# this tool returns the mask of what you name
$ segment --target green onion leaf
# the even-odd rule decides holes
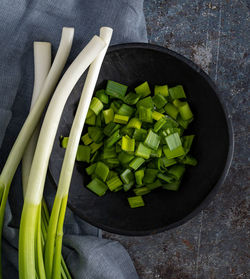
[[[135,88],[135,92],[142,97],[143,97],[147,96],[151,94],[151,89],[150,91],[149,85],[147,81],[145,81],[145,82]]]
[[[135,196],[133,197],[129,197],[128,200],[130,207],[133,208],[141,207],[145,205],[143,200],[141,196]]]

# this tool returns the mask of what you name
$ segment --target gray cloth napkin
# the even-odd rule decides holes
[[[143,0],[70,0],[66,1],[38,0],[2,0],[0,14],[0,142],[0,168],[1,170],[17,135],[20,130],[29,110],[33,86],[33,41],[50,41],[53,46],[53,55],[56,51],[60,41],[62,26],[75,27],[75,35],[72,49],[68,64],[72,61],[93,35],[99,33],[100,26],[108,26],[113,28],[114,32],[111,44],[115,44],[127,42],[147,42],[147,37],[143,12]],[[127,252],[118,242],[107,240],[100,238],[101,231],[81,220],[69,210],[67,210],[64,229],[65,234],[63,252],[68,266],[74,278],[85,279],[134,279],[138,277],[132,262]],[[18,229],[22,207],[21,172],[19,168],[14,178],[7,204],[3,235],[3,272],[4,278],[18,278],[18,255],[17,251],[18,243]],[[50,206],[53,202],[54,190],[49,180],[47,180],[45,195]]]

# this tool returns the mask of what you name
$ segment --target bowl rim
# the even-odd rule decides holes
[[[88,217],[84,216],[79,212],[71,205],[69,200],[67,205],[72,211],[75,214],[88,223],[98,228],[106,231],[112,233],[121,235],[132,236],[144,236],[151,235],[163,232],[177,227],[185,223],[190,220],[197,215],[208,206],[217,193],[219,188],[224,182],[226,178],[230,168],[232,162],[234,151],[234,135],[232,122],[232,118],[226,106],[225,102],[223,102],[218,89],[215,84],[212,80],[200,67],[190,60],[182,55],[163,46],[153,44],[149,43],[136,43],[125,43],[113,45],[109,47],[107,53],[113,52],[118,50],[135,48],[142,49],[147,49],[164,53],[174,57],[186,64],[203,77],[206,81],[211,87],[214,91],[222,108],[226,121],[229,138],[229,145],[226,162],[223,170],[218,180],[204,199],[200,203],[197,207],[196,207],[188,214],[183,218],[175,222],[160,228],[156,229],[137,231],[119,229],[115,229],[108,226],[97,224],[91,221]],[[57,188],[55,179],[52,174],[49,165],[49,171],[48,173],[53,185]]]

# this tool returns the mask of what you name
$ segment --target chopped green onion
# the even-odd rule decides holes
[[[168,159],[179,157],[186,154],[185,153],[185,152],[183,147],[181,146],[180,146],[177,148],[171,151],[168,147],[169,146],[165,145],[163,147],[163,151],[165,155]]]
[[[166,119],[163,117],[164,118],[160,118],[154,125],[154,132],[158,132],[166,123]]]
[[[168,190],[177,191],[179,188],[181,182],[180,181],[176,181],[171,183],[165,184],[163,185],[162,188]]]
[[[124,125],[121,129],[121,134],[123,135],[127,135],[131,137],[132,137],[134,130],[133,132],[133,128],[129,128],[127,124],[125,127]]]
[[[91,152],[92,154],[96,152],[103,144],[103,142],[99,143],[92,142],[94,143],[90,144]]]
[[[152,118],[157,121],[164,117],[164,114],[161,113],[157,111],[153,111],[152,114]],[[164,112],[165,112],[165,111],[163,108]]]
[[[151,153],[150,156],[154,158],[156,157],[160,158],[162,155],[162,148],[160,145],[157,150],[155,150],[151,149]]]
[[[90,108],[97,116],[103,108],[103,104],[97,97],[93,97],[91,102],[90,104]]]
[[[134,159],[134,155],[124,152],[120,152],[122,153],[119,153],[118,158],[121,163],[121,164],[125,165],[127,164]]]
[[[84,145],[88,145],[94,141],[90,138],[88,133],[87,133],[81,137],[81,139],[84,144]]]
[[[193,166],[196,166],[198,162],[197,161],[195,158],[189,155],[186,155],[185,157],[178,160],[180,163]]]
[[[164,181],[168,183],[172,183],[174,180],[175,179],[171,176],[169,176],[167,175],[162,173],[158,173],[157,176],[159,178]]]
[[[174,99],[186,98],[185,92],[184,91],[183,86],[179,85],[175,87],[173,87],[168,89],[170,94],[171,98]]]
[[[136,183],[137,185],[141,185],[144,183],[142,182],[144,175],[144,170],[142,169],[138,170],[137,170],[134,175],[135,175]]]
[[[91,117],[96,115],[89,107],[86,118],[87,119]]]
[[[189,120],[193,118],[193,114],[188,103],[187,102],[183,102],[185,103],[179,107],[179,111],[181,116],[183,120]]]
[[[114,158],[118,155],[116,155],[115,147],[113,146],[109,148],[108,148],[105,146],[103,150],[102,157],[104,160],[112,158]]]
[[[149,130],[148,134],[144,142],[145,145],[154,150],[157,150],[159,146],[160,142],[160,137],[155,133],[151,130]]]
[[[91,148],[89,146],[79,145],[77,150],[76,159],[78,161],[85,162],[89,163],[90,159]]]
[[[134,128],[139,129],[141,128],[142,122],[137,118],[134,118],[130,119],[129,123],[127,125],[128,128]]]
[[[107,185],[105,185],[102,181],[97,178],[94,178],[86,187],[99,196],[103,196],[106,192],[108,188]]]
[[[136,150],[135,155],[139,157],[141,157],[145,159],[149,159],[151,153],[151,149],[146,146],[142,143],[140,142]]]
[[[129,105],[135,105],[139,100],[140,98],[141,97],[136,94],[132,92],[131,92],[127,94],[123,99],[124,102]]]
[[[145,122],[152,123],[152,110],[149,108],[145,108],[147,107],[140,106],[138,109],[139,116],[139,120],[142,120],[140,121]]]
[[[97,162],[95,170],[95,174],[97,178],[98,178],[104,182],[106,181],[109,171],[109,169],[107,165],[106,165],[102,162]]]
[[[135,148],[135,139],[132,138],[132,140],[129,136],[125,135],[127,136],[123,136],[122,139],[122,144],[121,146],[122,150],[129,152],[133,152]]]
[[[91,139],[96,143],[100,143],[102,140],[104,136],[104,135],[101,128],[97,127],[88,127],[88,134]]]
[[[63,137],[62,141],[61,139],[61,144],[62,148],[66,148],[68,143],[69,137]]]
[[[104,89],[102,89],[97,91],[96,91],[95,95],[102,103],[107,104],[109,103],[109,96],[106,94]]]
[[[134,159],[130,162],[129,166],[133,169],[136,170],[146,161],[142,158],[138,157]]]
[[[160,94],[155,95],[152,99],[153,101],[153,102],[158,109],[160,109],[164,107],[167,102],[167,100]]]
[[[108,175],[107,180],[109,180],[114,177],[118,176],[117,172],[110,170]]]
[[[105,160],[105,162],[110,168],[114,168],[120,165],[120,163],[118,159],[119,158],[109,158]]]
[[[143,97],[147,96],[151,94],[151,90],[150,89],[147,81],[145,81],[145,82],[135,88],[135,92],[142,97]]]
[[[105,123],[106,124],[107,124],[113,121],[114,117],[114,112],[112,108],[108,109],[103,111],[103,115]]]
[[[184,148],[186,155],[190,150],[195,136],[193,135],[186,135],[188,136],[183,136],[182,138],[183,144],[183,148]]]
[[[145,170],[145,174],[143,179],[143,183],[145,184],[149,184],[154,182],[157,175],[159,171],[156,169],[152,169],[148,168]]]
[[[113,191],[119,187],[123,185],[123,184],[119,177],[117,176],[114,177],[107,181],[106,182],[107,185],[111,192],[112,191]]]
[[[162,186],[162,182],[158,179],[154,182],[149,184],[148,183],[146,187],[150,190],[152,191],[153,190]]]
[[[95,125],[96,121],[96,115],[95,114],[91,116],[85,120],[85,123],[89,125]]]
[[[105,89],[106,93],[107,94],[113,97],[122,99],[125,96],[128,86],[124,85],[114,81],[108,80],[106,90]]]
[[[179,114],[177,117],[177,119],[176,119],[180,126],[181,126],[185,129],[187,129],[189,124],[191,123],[192,119],[188,120],[183,120],[181,116]]]
[[[150,189],[149,189],[146,187],[139,187],[141,188],[136,188],[133,190],[135,194],[135,195],[139,196],[144,195],[150,193]]]
[[[173,119],[171,117],[167,117],[167,115],[165,118],[166,122],[162,128],[163,129],[171,128],[176,127],[178,127],[179,126],[178,122],[177,122]]]
[[[99,153],[97,150],[93,155],[90,160],[91,163],[98,161],[99,157]]]
[[[164,109],[168,115],[175,119],[176,119],[179,112],[177,108],[173,105],[171,103],[167,103],[165,107],[164,108]]]
[[[144,98],[137,102],[136,106],[137,106],[138,109],[140,106],[147,108],[153,109],[154,108],[154,104],[152,99],[149,95],[148,97]]]
[[[139,141],[144,141],[146,139],[147,135],[147,130],[143,129],[135,129],[134,132],[133,137],[135,140],[141,142]]]
[[[93,164],[89,166],[89,167],[85,169],[87,174],[90,175],[91,175],[95,172],[96,164],[96,163]]]
[[[121,136],[119,130],[117,130],[106,140],[105,145],[106,147],[110,147],[114,145],[119,139],[120,141]]]
[[[131,183],[125,184],[124,183],[123,188],[125,192],[129,191],[133,186],[134,185],[134,181],[129,182]]]
[[[127,124],[128,120],[129,120],[129,116],[125,116],[117,114],[115,114],[114,119],[115,124],[116,123],[123,124]]]
[[[182,144],[180,137],[178,133],[173,133],[175,134],[171,134],[165,137],[165,140],[170,150],[171,151],[183,145]]]
[[[180,165],[175,165],[171,167],[168,171],[168,173],[175,177],[178,180],[180,180],[183,175],[185,171],[185,165],[179,164]]]
[[[176,164],[177,161],[174,159],[173,158],[169,159],[165,157],[163,157],[159,159],[158,162],[160,165],[160,167],[166,168],[175,164]]]
[[[121,105],[121,101],[119,100],[115,100],[111,103],[110,108],[112,108],[113,109],[115,113],[117,113]]]
[[[166,85],[158,86],[160,85],[155,85],[154,89],[154,93],[155,95],[160,94],[165,97],[167,97],[169,95],[168,90],[168,86]]]
[[[117,113],[117,114],[125,116],[127,116],[131,117],[135,111],[136,110],[132,107],[125,104],[122,104]]]
[[[129,197],[128,200],[130,207],[133,208],[141,207],[145,205],[143,200],[141,196],[135,196],[133,197]]]
[[[109,137],[117,130],[121,127],[120,125],[113,122],[109,123],[103,130],[104,134]]]
[[[131,170],[129,169],[127,169],[123,171],[120,176],[122,180],[124,183],[125,184],[129,184],[130,182],[134,182],[134,176]]]

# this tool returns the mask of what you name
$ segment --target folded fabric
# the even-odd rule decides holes
[[[68,63],[69,64],[94,34],[98,34],[100,26],[108,26],[114,28],[114,33],[111,44],[130,42],[147,42],[147,37],[143,9],[143,0],[85,0],[57,1],[45,0],[41,1],[35,0],[20,0],[16,1],[2,0],[0,14],[0,44],[1,48],[0,57],[0,155],[0,170],[4,164],[17,135],[20,130],[29,110],[33,86],[33,41],[48,41],[52,43],[54,55],[58,46],[63,26],[75,27],[74,41]],[[85,279],[134,279],[138,277],[132,262],[126,250],[117,242],[100,238],[101,231],[85,222],[76,216],[68,208],[66,216],[64,230],[65,234],[63,250],[66,262],[74,278]],[[3,278],[18,278],[18,230],[22,208],[22,196],[21,173],[19,168],[13,180],[6,211],[3,234]],[[45,197],[51,206],[55,192],[48,179],[46,184]]]

